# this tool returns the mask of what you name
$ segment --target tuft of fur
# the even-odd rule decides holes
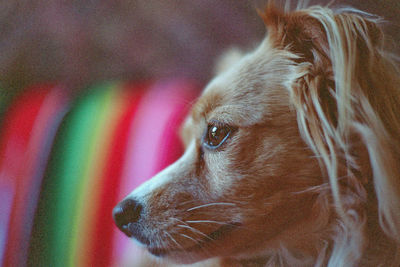
[[[225,71],[230,68],[233,64],[237,63],[244,55],[244,54],[240,49],[233,47],[226,51],[217,59],[216,64],[214,68],[214,74],[217,75]]]

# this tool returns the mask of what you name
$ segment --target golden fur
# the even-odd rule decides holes
[[[143,203],[143,211],[136,226],[149,242],[147,248],[164,259],[184,263],[192,263],[216,257],[221,266],[395,266],[400,262],[400,73],[391,55],[384,48],[384,37],[375,17],[354,9],[333,9],[317,6],[289,11],[282,10],[271,2],[260,14],[268,28],[268,35],[258,48],[224,69],[207,87],[195,105],[183,128],[182,134],[187,150],[179,160],[127,196]],[[232,132],[219,148],[211,149],[203,144],[208,130],[216,121],[218,125],[228,125]]]

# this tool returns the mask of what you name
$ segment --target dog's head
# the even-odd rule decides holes
[[[331,221],[347,218],[352,224],[360,218],[351,218],[349,211],[361,209],[366,190],[362,178],[373,179],[374,173],[370,166],[364,170],[361,165],[364,161],[369,162],[368,149],[354,141],[354,150],[349,151],[348,142],[376,134],[367,130],[363,107],[358,110],[351,108],[355,88],[346,88],[362,83],[352,77],[367,66],[349,66],[351,84],[340,70],[339,61],[331,59],[342,45],[347,48],[348,44],[335,43],[344,39],[332,40],[336,35],[354,34],[356,46],[361,45],[367,50],[377,45],[380,33],[371,21],[362,18],[360,14],[335,15],[329,9],[317,8],[284,13],[270,4],[262,16],[268,28],[268,36],[256,50],[242,57],[212,80],[194,106],[182,129],[182,137],[187,150],[180,159],[135,190],[114,209],[114,217],[121,230],[147,247],[152,254],[188,263],[216,256],[229,257],[257,257],[286,246],[294,249],[301,248],[311,255],[325,244],[321,241],[338,229],[325,229]],[[351,201],[341,201],[341,187],[350,189]],[[341,51],[341,53],[355,53],[356,63],[364,62],[370,64],[358,51]],[[382,213],[389,223],[398,215]],[[354,32],[342,32],[353,22]],[[329,23],[337,27],[331,33]],[[338,103],[339,99],[350,102]],[[345,177],[343,183],[338,177]]]

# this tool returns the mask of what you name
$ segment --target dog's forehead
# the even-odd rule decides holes
[[[273,113],[276,108],[280,109],[284,106],[287,107],[288,103],[288,93],[283,87],[285,77],[289,73],[287,60],[264,48],[264,49],[260,48],[251,54],[245,57],[234,65],[229,69],[212,80],[205,89],[192,111],[192,117],[195,122],[204,118],[207,120],[214,119],[221,121],[228,124],[235,124],[239,126],[245,126],[260,122]]]

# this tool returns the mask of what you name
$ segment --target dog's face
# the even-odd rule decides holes
[[[258,262],[259,258],[285,263],[289,266],[329,265],[368,266],[360,261],[364,258],[373,266],[385,265],[385,258],[397,263],[393,251],[399,248],[395,243],[390,251],[381,243],[390,243],[392,237],[400,240],[399,192],[398,139],[400,129],[398,117],[398,73],[391,60],[385,60],[386,53],[381,54],[379,31],[374,20],[363,19],[364,12],[336,13],[318,6],[285,14],[270,4],[262,16],[268,28],[268,36],[255,51],[243,57],[212,80],[194,106],[183,127],[182,136],[187,150],[180,159],[134,191],[114,209],[114,219],[121,230],[141,243],[154,255],[180,262],[189,263],[213,257]],[[380,226],[384,233],[376,231]]]
[[[290,65],[286,53],[273,49],[267,39],[257,50],[241,59],[233,66],[215,78],[207,87],[193,108],[183,127],[182,135],[186,148],[184,155],[176,162],[131,193],[120,206],[115,216],[121,229],[144,244],[151,253],[183,262],[191,262],[215,256],[235,256],[261,251],[275,245],[274,241],[282,238],[297,225],[310,217],[313,196],[301,191],[321,183],[318,163],[300,137],[295,112],[290,104],[288,91],[285,87],[294,70]],[[135,210],[134,215],[128,209]]]

